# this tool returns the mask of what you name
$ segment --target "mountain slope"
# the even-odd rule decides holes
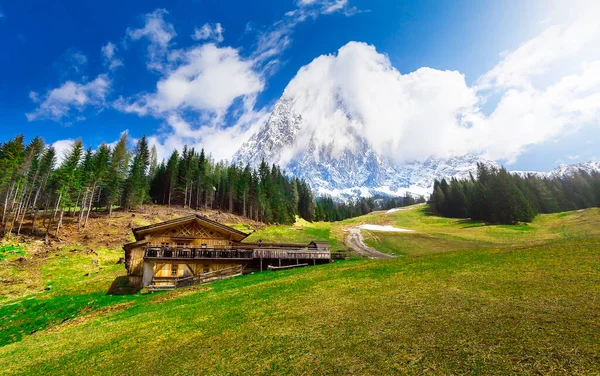
[[[329,142],[324,144],[317,141],[318,127],[306,123],[301,114],[294,112],[293,99],[284,96],[276,105],[266,124],[243,145],[234,157],[234,162],[257,166],[262,161],[279,164],[292,174],[307,181],[318,194],[328,194],[336,197],[351,198],[378,195],[402,195],[408,192],[421,195],[428,194],[435,179],[448,178],[468,178],[469,174],[475,172],[477,163],[483,163],[492,166],[498,166],[494,162],[470,155],[446,159],[434,158],[400,164],[395,164],[376,153],[363,136],[359,134],[355,128],[345,125],[332,125],[343,127],[344,141],[340,142],[334,138]]]

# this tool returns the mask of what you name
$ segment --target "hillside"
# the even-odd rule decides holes
[[[251,234],[250,239],[302,241],[316,238],[330,241],[334,249],[342,249],[345,229],[363,224],[390,225],[416,231],[408,234],[362,230],[369,245],[400,257],[382,260],[355,259],[297,270],[259,273],[194,288],[156,294],[106,295],[124,273],[123,265],[116,263],[122,254],[117,248],[95,248],[92,254],[87,243],[67,244],[42,258],[31,255],[31,244],[24,245],[22,257],[14,254],[0,262],[3,281],[10,272],[16,280],[32,274],[30,283],[24,280],[20,284],[31,288],[7,294],[7,283],[2,283],[1,327],[0,367],[7,373],[79,373],[82,367],[96,374],[114,374],[126,372],[169,373],[247,374],[252,373],[415,373],[586,374],[600,372],[600,302],[600,212],[597,208],[537,217],[533,224],[514,226],[491,226],[471,221],[442,218],[429,215],[427,206],[414,206],[401,210],[375,213],[334,224],[298,222],[293,226],[270,226]],[[153,207],[115,220],[120,224],[112,226],[99,217],[97,230],[112,227],[124,236],[131,220],[135,226],[175,214]],[[36,264],[40,274],[30,273],[26,263]],[[99,259],[99,268],[94,271],[91,259]]]

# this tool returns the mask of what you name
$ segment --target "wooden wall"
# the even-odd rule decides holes
[[[170,261],[167,263],[156,261],[153,268],[155,277],[181,277],[194,276],[208,272],[211,272],[240,265],[239,263],[209,263],[212,261],[206,260],[195,260],[191,261],[174,262]],[[172,272],[175,265],[177,266],[177,274],[173,276]]]

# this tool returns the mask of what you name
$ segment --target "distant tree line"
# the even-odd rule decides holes
[[[408,192],[404,197],[384,197],[380,198],[372,197],[346,201],[336,200],[329,196],[324,196],[317,199],[315,218],[318,221],[325,221],[334,222],[367,214],[375,210],[384,210],[417,204],[426,202],[425,198],[421,196],[415,197]]]
[[[524,176],[509,173],[504,167],[499,169],[478,164],[476,178],[472,177],[468,180],[461,180],[453,179],[448,182],[444,179],[440,181],[435,181],[434,188],[431,198],[435,211],[442,216],[458,218],[469,218],[493,223],[512,224],[519,222],[531,222],[538,213],[552,213],[586,208],[600,205],[600,174],[596,172],[589,174],[584,171],[580,171],[569,176],[553,178],[544,178],[531,174]]]
[[[30,231],[59,234],[65,215],[73,217],[80,227],[85,227],[92,210],[105,210],[110,217],[115,206],[127,211],[141,204],[152,203],[168,205],[179,205],[196,209],[208,208],[230,212],[268,223],[294,223],[296,214],[309,221],[315,220],[316,202],[307,182],[286,176],[277,165],[270,166],[263,162],[256,170],[248,166],[242,167],[214,161],[202,151],[198,152],[185,146],[181,153],[175,150],[168,160],[158,163],[156,149],[150,148],[144,136],[139,140],[134,150],[129,150],[127,135],[123,134],[119,141],[112,147],[102,143],[95,151],[90,148],[85,150],[81,140],[75,140],[58,165],[56,150],[37,137],[27,144],[22,135],[0,144],[0,230],[5,233],[20,233],[25,219],[31,219]]]
[[[393,197],[389,198],[381,199],[381,204],[378,209],[388,210],[390,209],[402,207],[409,206],[417,204],[425,203],[426,201],[425,197],[421,196],[416,196],[416,197],[411,194],[407,192],[404,197]]]

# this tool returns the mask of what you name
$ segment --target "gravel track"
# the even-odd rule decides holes
[[[380,252],[366,245],[363,238],[361,231],[359,227],[352,227],[347,230],[349,233],[345,240],[345,244],[347,245],[349,249],[364,257],[377,258],[393,258],[394,256]]]

